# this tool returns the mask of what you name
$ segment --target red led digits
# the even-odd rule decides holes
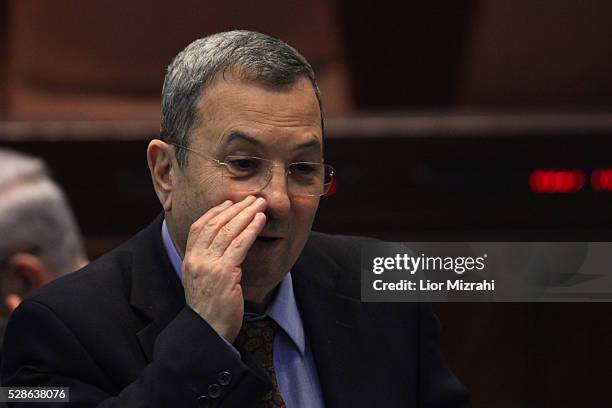
[[[592,172],[591,177],[591,183],[593,190],[601,192],[604,191],[612,191],[612,169],[608,168],[604,168],[602,169],[596,169]]]
[[[538,193],[569,193],[581,190],[585,182],[585,175],[580,169],[564,170],[549,170],[539,169],[533,171],[530,176],[530,186],[532,191]]]

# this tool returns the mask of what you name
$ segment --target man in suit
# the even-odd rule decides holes
[[[2,375],[3,386],[69,386],[71,400],[82,406],[152,407],[317,407],[404,406],[461,407],[467,400],[465,390],[445,366],[436,345],[437,322],[429,306],[422,304],[362,304],[359,300],[359,249],[367,240],[310,233],[320,197],[329,189],[334,170],[323,161],[323,126],[320,96],[310,64],[295,50],[279,40],[255,32],[235,31],[213,35],[193,42],[179,53],[168,69],[163,89],[161,139],[150,141],[147,156],[153,184],[164,211],[147,229],[78,273],[50,285],[21,305],[9,323]]]

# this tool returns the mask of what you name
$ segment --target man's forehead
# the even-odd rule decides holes
[[[226,110],[225,114],[232,113],[246,113],[253,112],[257,113],[258,109],[262,109],[262,113],[273,114],[284,114],[319,117],[320,113],[318,102],[312,85],[306,77],[300,78],[296,83],[277,89],[263,83],[241,79],[219,77],[204,90],[199,103],[200,112],[212,114],[220,110]],[[274,110],[266,110],[266,107],[274,108]]]
[[[314,90],[307,78],[301,79],[291,87],[277,90],[255,82],[230,78],[231,79],[218,79],[205,90],[198,107],[198,118],[200,131],[210,133],[204,136],[215,144],[222,143],[254,142],[266,133],[287,132],[297,137],[296,143],[322,144],[321,114]],[[287,140],[283,142],[294,142]]]

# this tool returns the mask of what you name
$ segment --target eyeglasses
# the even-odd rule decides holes
[[[272,178],[274,167],[283,166],[271,160],[252,156],[234,155],[228,155],[221,161],[209,156],[200,153],[190,148],[178,144],[172,143],[176,147],[186,150],[199,157],[213,162],[223,170],[223,180],[232,190],[248,193],[252,193],[260,191],[266,187]],[[332,183],[334,172],[333,167],[327,164],[312,162],[295,162],[287,165],[285,172],[287,179],[287,189],[289,195],[306,196],[321,196],[327,193]]]

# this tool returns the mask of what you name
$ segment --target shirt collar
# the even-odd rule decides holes
[[[182,280],[182,260],[180,255],[173,242],[166,224],[165,218],[162,224],[162,232],[161,230],[163,244],[170,261],[178,277]]]
[[[305,352],[305,337],[301,317],[297,305],[293,289],[291,273],[289,272],[285,276],[279,285],[276,296],[267,309],[265,315],[261,316],[254,315],[250,313],[246,314],[247,319],[255,319],[260,318],[266,315],[273,319],[292,341],[303,356]],[[165,219],[162,224],[162,229],[161,234],[164,247],[172,265],[177,275],[182,281],[182,259],[172,240]]]
[[[292,282],[291,272],[288,272],[280,284],[275,298],[266,310],[266,314],[276,322],[281,327],[296,346],[303,356],[305,352],[305,337],[301,317],[297,305],[294,294]]]

